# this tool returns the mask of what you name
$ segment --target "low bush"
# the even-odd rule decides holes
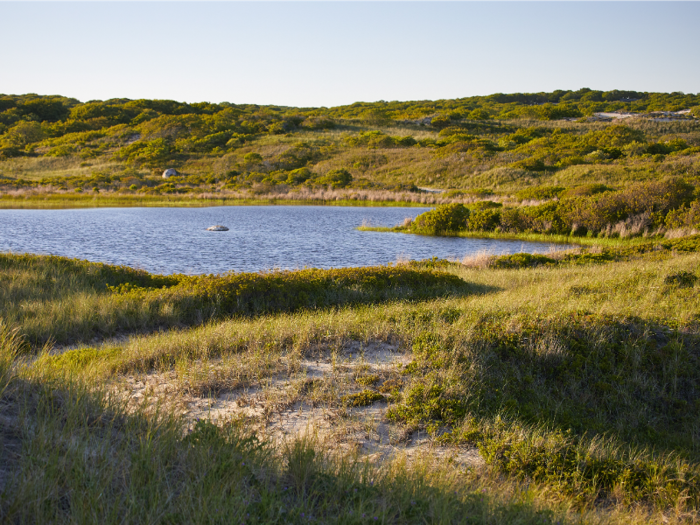
[[[540,254],[519,253],[515,254],[497,257],[490,263],[490,267],[495,268],[517,268],[534,267],[544,265],[553,265],[557,263],[557,261],[549,257]]]
[[[595,184],[589,184],[578,186],[571,188],[567,189],[559,194],[563,198],[567,198],[586,197],[600,193],[603,193],[609,191],[613,191],[613,189],[603,184],[593,183]]]
[[[522,232],[555,233],[565,233],[569,228],[567,224],[562,220],[559,203],[555,202],[551,202],[542,205],[525,207],[506,208],[502,210],[500,218],[500,226],[503,231],[515,233]]]
[[[694,200],[689,205],[685,204],[674,210],[671,210],[667,215],[665,219],[665,226],[669,229],[674,229],[685,228],[694,229],[700,227],[700,201]]]
[[[366,389],[361,392],[347,395],[342,397],[341,402],[346,405],[352,407],[369,406],[376,402],[384,400],[384,396],[376,391]]]
[[[218,276],[177,276],[178,284],[165,288],[150,288],[125,285],[110,288],[117,296],[117,301],[124,301],[131,304],[140,304],[141,308],[159,311],[166,307],[180,323],[190,324],[213,318],[234,315],[251,315],[308,308],[314,309],[345,304],[369,303],[401,297],[408,300],[447,295],[465,290],[466,283],[454,275],[396,266],[335,269],[326,270],[312,269],[263,273],[243,273]]]
[[[312,180],[311,182],[315,184],[326,185],[330,186],[335,189],[338,188],[343,188],[349,185],[353,179],[352,175],[346,169],[335,169],[330,171],[323,176]]]
[[[504,207],[502,203],[496,202],[489,200],[485,200],[472,203],[469,207],[471,212],[473,212],[488,209],[496,209]]]
[[[698,277],[694,274],[685,270],[680,272],[674,273],[667,276],[664,280],[665,284],[674,285],[683,288],[691,288],[697,283]]]
[[[477,210],[470,214],[467,223],[467,229],[470,231],[492,231],[501,225],[501,211],[498,209],[485,208],[487,209]]]
[[[565,190],[565,188],[557,186],[536,186],[538,187],[527,188],[516,193],[515,195],[518,200],[548,200],[560,196]]]
[[[428,234],[435,235],[443,233],[452,233],[462,231],[466,229],[469,216],[469,210],[463,204],[453,203],[438,206],[434,209],[419,215],[413,222],[411,226],[411,231]]]
[[[589,231],[598,232],[611,225],[635,215],[646,213],[650,215],[651,225],[655,226],[663,224],[665,216],[672,210],[690,202],[693,192],[693,187],[681,179],[642,183],[635,184],[621,191],[600,193],[589,197],[580,197],[563,200],[560,211],[561,216],[566,223],[570,225],[576,224],[585,228]]]

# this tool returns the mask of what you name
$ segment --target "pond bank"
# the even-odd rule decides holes
[[[446,233],[437,237],[452,237],[478,239],[509,240],[532,242],[541,242],[557,244],[572,244],[588,246],[632,246],[646,243],[653,240],[660,240],[664,238],[655,237],[611,238],[604,238],[555,234],[488,232],[479,231],[463,231]],[[399,233],[430,237],[436,236],[406,230],[400,226],[390,227],[366,225],[362,225],[357,228],[359,231]]]
[[[339,200],[314,200],[270,199],[266,198],[256,199],[214,198],[171,196],[95,196],[91,195],[79,196],[49,195],[15,197],[4,195],[0,197],[0,209],[61,209],[84,208],[117,207],[191,207],[195,208],[219,206],[340,206],[367,207],[428,207],[433,205],[418,202],[396,201],[378,201],[345,199]]]

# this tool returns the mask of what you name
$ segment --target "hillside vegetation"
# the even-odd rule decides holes
[[[600,524],[697,523],[700,519],[700,235],[700,96],[679,94],[582,91],[504,95],[441,101],[360,103],[336,108],[302,108],[144,100],[79,101],[58,96],[0,96],[0,207],[195,205],[254,203],[431,204],[435,208],[392,228],[360,227],[422,235],[507,236],[577,243],[579,248],[545,254],[473,255],[459,262],[434,259],[363,268],[206,275],[157,275],[129,268],[51,256],[0,254],[0,520],[4,523],[339,523]],[[163,169],[176,168],[180,174],[164,180]]]
[[[54,194],[63,195],[70,206],[120,195],[124,201],[159,197],[161,202],[213,198],[270,198],[301,200],[329,200],[410,201],[430,203],[492,199],[518,202],[523,199],[540,200],[557,196],[557,189],[573,189],[593,183],[617,190],[630,182],[682,177],[694,184],[699,173],[700,133],[700,96],[694,95],[609,91],[580,90],[549,93],[503,95],[436,101],[358,103],[334,108],[308,108],[118,99],[83,103],[63,96],[0,95],[0,188],[3,206],[20,205],[19,201]],[[636,112],[638,117],[602,122],[598,112]],[[540,185],[555,188],[548,193],[515,194]],[[176,168],[181,175],[164,180],[159,176],[165,168]],[[418,192],[424,186],[454,191],[437,195]],[[682,114],[663,114],[682,110],[691,110]]]

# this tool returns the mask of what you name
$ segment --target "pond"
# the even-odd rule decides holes
[[[486,251],[496,255],[520,252],[541,253],[568,246],[517,241],[420,236],[380,232],[362,232],[355,229],[365,221],[377,226],[393,226],[402,222],[405,217],[414,217],[430,208],[387,208],[308,206],[233,206],[201,208],[109,208],[54,210],[0,210],[0,252],[51,254],[134,267],[161,274],[179,273],[200,274],[280,269],[350,267],[384,264],[402,259],[423,259],[432,257],[460,259],[466,255]],[[210,232],[205,228],[218,224],[228,226],[229,232]]]

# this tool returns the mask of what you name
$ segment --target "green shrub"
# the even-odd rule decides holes
[[[115,160],[125,160],[132,164],[143,165],[150,167],[155,167],[170,159],[174,152],[171,144],[165,138],[159,138],[148,141],[138,141],[128,146],[123,147],[114,154]]]
[[[501,226],[500,225],[501,211],[497,209],[485,208],[487,209],[477,210],[470,214],[467,223],[467,229],[470,231],[492,231]]]
[[[412,222],[411,229],[421,233],[434,234],[459,232],[466,229],[469,216],[469,210],[463,204],[453,203],[438,206],[434,209],[420,215]]]
[[[518,268],[533,267],[543,265],[552,265],[557,264],[555,260],[546,256],[537,254],[521,253],[515,254],[496,257],[489,265],[493,268]]]
[[[594,183],[592,184],[587,184],[567,189],[559,195],[563,198],[567,198],[586,197],[610,191],[614,191],[613,189],[603,184]]]
[[[244,157],[244,161],[247,163],[255,164],[256,163],[260,163],[263,161],[263,157],[258,153],[254,152],[249,152],[251,153],[247,153]]]
[[[670,229],[685,228],[696,228],[700,227],[700,201],[696,200],[691,202],[689,206],[685,204],[675,210],[670,211],[665,218],[665,226]]]
[[[355,380],[358,384],[365,386],[370,386],[378,382],[380,378],[375,374],[371,374],[367,375],[364,375],[356,377]]]
[[[472,213],[473,212],[488,209],[493,209],[502,208],[504,204],[488,200],[483,200],[485,201],[480,201],[470,204],[469,207]]]
[[[390,136],[378,130],[362,132],[355,136],[347,137],[344,142],[353,147],[364,146],[371,149],[382,148],[409,147],[413,146],[418,143],[413,137],[409,136],[400,137]]]
[[[300,168],[289,172],[286,183],[295,186],[303,183],[312,178],[312,172],[307,168]]]
[[[404,395],[405,400],[401,404],[392,406],[387,412],[387,417],[392,421],[424,422],[437,421],[447,424],[455,424],[461,421],[467,413],[467,403],[454,393],[450,393],[449,388],[437,382],[430,385],[419,383],[412,386]]]
[[[694,287],[698,279],[696,275],[690,272],[686,271],[682,271],[677,273],[671,274],[665,277],[664,284],[675,285],[682,288],[690,288]]]
[[[331,186],[333,188],[343,188],[349,185],[353,179],[352,175],[346,169],[335,169],[329,171],[323,176],[313,180],[313,183]]]
[[[341,398],[341,402],[346,405],[353,407],[365,406],[369,406],[374,403],[385,399],[383,395],[373,390],[366,389],[361,392],[353,394],[346,395]]]
[[[525,207],[507,208],[501,211],[500,226],[504,231],[516,233],[521,232],[562,233],[566,232],[569,228],[561,217],[559,204],[555,202],[551,202],[542,205]]]
[[[335,122],[331,119],[326,117],[308,117],[300,123],[302,127],[315,130],[334,129],[336,126]]]
[[[690,202],[693,194],[693,187],[680,178],[667,180],[633,184],[618,192],[606,192],[597,194],[590,197],[581,197],[563,200],[559,212],[564,222],[571,226],[577,225],[589,231],[597,232],[602,230],[608,226],[636,215],[648,213],[652,226],[663,224],[666,214],[670,211]]]
[[[511,165],[511,167],[516,168],[520,168],[529,171],[533,171],[538,172],[546,170],[547,167],[542,159],[531,157],[516,162]]]
[[[548,200],[559,196],[566,188],[555,186],[537,186],[518,191],[515,195],[518,200]]]
[[[470,119],[477,120],[486,120],[490,118],[490,116],[489,112],[483,109],[475,109],[468,114],[468,118]]]
[[[448,116],[444,115],[437,115],[431,118],[430,125],[437,129],[441,129],[449,126],[452,124],[452,120]]]

